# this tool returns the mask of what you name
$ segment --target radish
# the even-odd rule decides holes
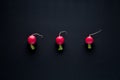
[[[63,33],[68,33],[66,31],[63,31],[59,32],[59,34],[56,38],[56,44],[59,45],[58,51],[62,51],[63,49],[62,45],[64,44],[64,40],[65,40],[63,36],[60,35]]]
[[[35,50],[35,46],[33,45],[35,45],[37,40],[36,37],[37,36],[41,36],[39,37],[43,38],[43,35],[41,35],[38,33],[34,33],[29,36],[28,37],[27,42],[28,40],[28,44],[29,44],[31,49],[34,50]]]
[[[91,47],[92,43],[93,45],[94,39],[92,36],[101,32],[103,30],[100,30],[94,33],[90,34],[88,34],[90,35],[85,38],[85,43],[88,45],[88,49],[92,49],[92,45]]]

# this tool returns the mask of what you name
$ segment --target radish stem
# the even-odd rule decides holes
[[[63,49],[62,45],[59,45],[58,51],[62,51]]]
[[[31,44],[30,46],[32,50],[36,50],[35,49],[34,45]]]
[[[91,44],[88,44],[88,49],[92,49],[92,48]]]

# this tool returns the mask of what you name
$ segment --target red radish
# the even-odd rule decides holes
[[[60,35],[56,37],[56,44],[60,45],[59,46],[58,51],[64,50],[63,49],[62,45],[64,44],[64,38],[65,37],[61,36],[61,34],[66,32],[67,31],[62,31],[58,34]]]
[[[92,44],[94,41],[93,37],[90,35],[87,37],[86,36],[85,42],[88,44]]]
[[[33,45],[35,45],[37,40],[36,37],[37,36],[43,37],[44,36],[37,33],[33,33],[35,34],[30,35],[27,40],[30,45],[31,49],[34,50],[35,50],[35,46]]]
[[[101,32],[103,30],[100,30],[94,33],[90,34],[88,34],[90,35],[85,38],[85,43],[88,44],[88,49],[92,49],[91,43],[92,45],[94,41],[94,38],[91,36]]]
[[[28,38],[28,43],[34,45],[36,42],[36,36],[32,35],[31,34]]]
[[[56,42],[58,45],[62,45],[64,42],[64,37],[63,36],[59,36],[56,38]]]

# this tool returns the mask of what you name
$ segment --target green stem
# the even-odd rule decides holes
[[[91,44],[88,44],[88,49],[92,49],[92,48]]]
[[[35,46],[31,44],[30,46],[32,50],[35,50]]]
[[[62,45],[59,45],[58,51],[62,51],[63,49]]]

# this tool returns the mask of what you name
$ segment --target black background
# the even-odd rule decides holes
[[[0,80],[120,80],[120,50],[119,52],[120,46],[120,35],[119,37],[120,31],[120,0],[8,0],[6,1],[2,1],[1,5],[1,19],[0,34],[1,32],[0,41]],[[37,38],[37,50],[31,54],[27,47],[27,37],[34,32],[37,32],[44,35],[44,39]],[[56,51],[55,43],[55,39],[58,34],[61,30],[65,30],[69,33],[66,35],[64,35],[65,39],[65,49],[62,55],[59,55]],[[104,30],[102,32],[94,36],[95,42],[95,46],[91,53],[87,51],[84,46],[84,40],[87,35],[94,32],[98,31],[100,29]]]

